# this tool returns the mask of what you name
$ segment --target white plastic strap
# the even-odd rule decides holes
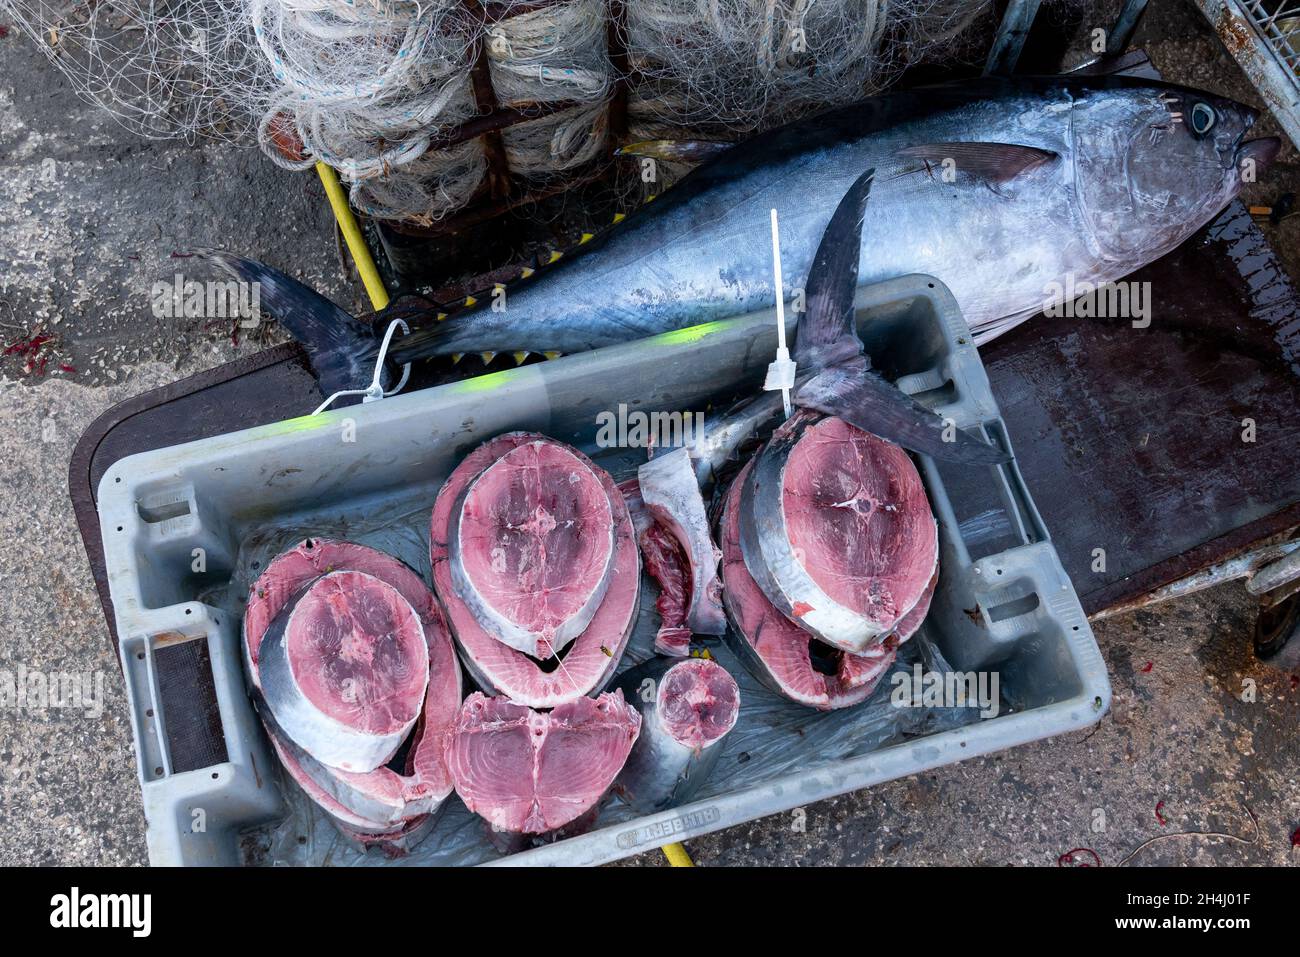
[[[787,419],[792,415],[791,390],[795,383],[796,363],[791,360],[786,341],[783,281],[779,242],[778,215],[774,207],[771,211],[771,222],[778,345],[775,360],[769,364],[764,385],[764,391],[778,390],[782,392],[784,412]]]
[[[408,383],[410,372],[410,363],[403,364],[401,377],[397,385],[386,393],[382,388],[381,381],[386,355],[395,329],[400,326],[404,335],[409,333],[409,327],[403,319],[394,319],[387,329],[379,351],[371,384],[366,389],[340,390],[328,397],[312,414],[317,415],[329,408],[336,400],[344,396],[361,395],[363,404],[379,400],[397,393]]]

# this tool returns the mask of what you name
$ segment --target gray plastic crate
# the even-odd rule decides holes
[[[699,410],[760,382],[776,345],[773,313],[768,311],[309,417],[304,417],[121,459],[102,477],[98,497],[105,553],[136,742],[151,861],[171,865],[239,862],[240,832],[283,814],[270,755],[243,686],[237,616],[199,599],[230,579],[241,544],[269,525],[311,528],[378,515],[427,514],[441,483],[464,454],[496,433],[531,429],[583,447],[620,479],[634,468],[642,453],[594,448],[598,413],[625,405],[643,411]],[[831,761],[810,760],[790,772],[731,779],[737,786],[663,813],[607,823],[587,834],[504,859],[508,863],[598,864],[909,774],[1087,726],[1099,720],[1111,700],[1105,668],[1081,607],[1015,465],[954,470],[921,456],[920,462],[940,527],[941,576],[925,632],[957,671],[997,670],[1005,712],[991,718]],[[1008,439],[969,331],[947,289],[927,276],[911,276],[861,289],[857,301],[860,331],[877,366],[899,386],[965,428],[1006,446]],[[206,643],[178,655],[185,642]]]

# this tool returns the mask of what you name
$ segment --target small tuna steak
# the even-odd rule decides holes
[[[542,436],[512,449],[480,473],[465,489],[455,518],[449,529],[452,579],[459,594],[486,631],[509,646],[537,658],[546,658],[563,648],[586,629],[607,591],[614,552],[614,522],[611,504],[591,463],[570,448]]]
[[[545,834],[576,820],[599,803],[622,768],[639,733],[641,718],[618,691],[568,702],[548,712],[537,712],[503,698],[490,698],[475,692],[464,702],[446,753],[457,793],[471,810],[485,818],[494,830],[526,834]]]
[[[730,674],[717,662],[699,657],[676,662],[659,656],[618,676],[617,687],[642,711],[642,730],[615,785],[615,792],[638,813],[652,813],[690,801],[712,771],[723,751],[722,740],[736,724],[740,702],[739,688]]]
[[[311,582],[276,615],[262,641],[260,670],[262,693],[276,723],[289,739],[321,763],[346,771],[369,772],[390,760],[410,732],[421,712],[429,675],[429,659],[422,623],[412,607],[395,588],[372,576],[354,571],[335,571]]]
[[[325,539],[308,539],[276,557],[255,583],[250,594],[243,625],[245,657],[254,696],[273,745],[287,773],[328,815],[342,833],[365,846],[379,845],[389,854],[412,843],[426,831],[453,788],[443,760],[447,737],[460,708],[461,675],[451,637],[432,593],[414,571],[393,557],[362,545]],[[301,588],[330,570],[363,571],[395,587],[420,616],[428,649],[429,677],[423,711],[412,736],[404,770],[383,766],[364,774],[333,769],[311,758],[274,727],[274,719],[260,694],[260,645],[270,622]]]
[[[615,555],[605,596],[585,631],[560,656],[541,662],[500,642],[483,628],[461,597],[452,579],[448,532],[455,504],[476,476],[513,449],[538,439],[534,434],[518,432],[498,436],[471,452],[453,471],[437,495],[431,519],[430,553],[434,587],[443,603],[465,667],[484,691],[501,695],[529,708],[549,708],[602,690],[613,675],[635,624],[640,594],[640,560],[629,510],[610,475],[574,452],[597,476],[615,519]]]
[[[858,654],[895,629],[923,596],[938,562],[937,528],[919,473],[904,450],[837,419],[801,412],[780,428],[754,461],[742,489],[739,513],[740,540],[747,569],[772,604],[786,617],[831,646]]]
[[[720,553],[713,541],[698,480],[687,448],[680,448],[658,453],[638,469],[638,480],[642,500],[657,522],[673,535],[688,560],[689,581],[687,625],[695,634],[722,635],[726,629],[726,618],[721,602],[721,587],[717,574]]]
[[[733,626],[727,633],[727,643],[756,678],[774,691],[798,703],[824,710],[853,706],[868,698],[895,657],[897,641],[891,637],[867,650],[866,655],[852,655],[819,642],[776,609],[750,575],[741,550],[739,517],[741,489],[753,464],[751,460],[728,488],[722,519],[722,534],[724,602]],[[824,666],[822,671],[814,664],[814,657]]]

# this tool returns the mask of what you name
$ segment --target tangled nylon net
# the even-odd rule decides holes
[[[466,205],[482,192],[489,166],[483,138],[461,135],[460,126],[483,112],[472,69],[481,49],[487,61],[492,95],[499,106],[541,110],[539,115],[500,129],[500,145],[512,175],[525,183],[551,180],[586,166],[609,152],[609,104],[619,79],[610,53],[611,0],[560,0],[540,6],[535,0],[206,0],[0,0],[6,18],[26,31],[83,94],[106,106],[127,128],[151,137],[212,137],[242,143],[256,142],[277,165],[296,170],[324,160],[349,182],[352,205],[373,217],[429,224]],[[702,134],[733,138],[822,107],[859,98],[882,89],[903,67],[948,49],[975,21],[987,21],[992,0],[633,0],[623,3],[617,39],[626,52],[629,132],[633,138]]]

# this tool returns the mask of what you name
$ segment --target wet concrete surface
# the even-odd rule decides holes
[[[141,141],[78,99],[24,36],[12,31],[0,39],[0,317],[5,345],[42,330],[53,335],[44,372],[11,355],[0,367],[0,506],[10,522],[0,545],[0,679],[19,670],[86,681],[78,708],[9,706],[0,711],[0,863],[144,864],[144,828],[124,694],[66,491],[66,468],[75,440],[96,415],[128,396],[252,351],[279,337],[274,327],[233,338],[230,328],[159,321],[150,312],[150,289],[191,265],[172,253],[221,244],[284,268],[355,312],[363,303],[362,289],[344,273],[322,190],[313,175],[281,172],[250,149]],[[1070,849],[1089,848],[1107,865],[1298,863],[1291,836],[1300,826],[1299,677],[1256,662],[1249,648],[1256,606],[1238,582],[1142,612],[1097,623],[1096,632],[1115,689],[1112,709],[1094,729],[932,771],[690,841],[689,850],[699,864],[938,864],[1053,865]],[[1191,6],[1177,0],[1156,0],[1139,35],[1167,77],[1247,100],[1254,95]],[[1247,201],[1266,203],[1300,186],[1300,164],[1289,146],[1276,170],[1252,189]],[[1300,278],[1300,216],[1267,229],[1293,276]],[[633,858],[628,864],[662,864],[658,853]]]

